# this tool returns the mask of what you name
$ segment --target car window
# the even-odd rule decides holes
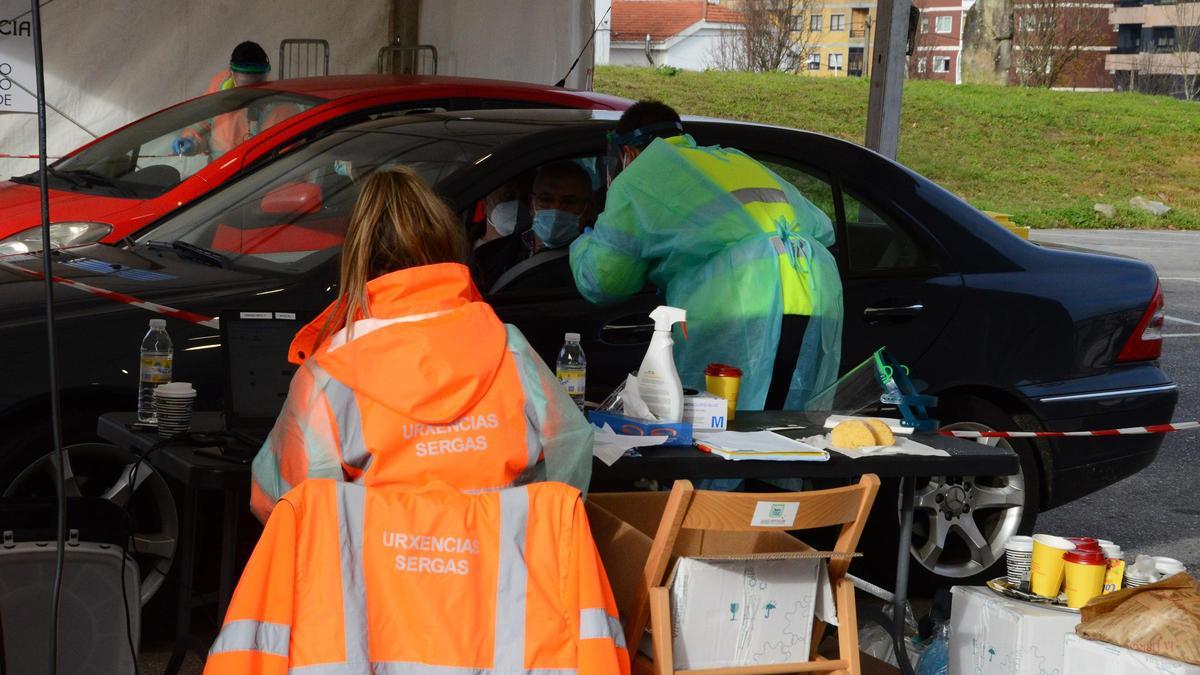
[[[378,130],[363,132],[338,132],[286,155],[167,220],[139,238],[137,243],[153,247],[158,242],[182,242],[217,252],[233,266],[292,275],[303,273],[332,258],[340,249],[348,219],[363,178],[376,171],[403,164],[416,170],[431,186],[478,157],[482,151],[469,141],[453,137],[434,139],[423,135]]]
[[[838,241],[833,250],[845,248],[847,273],[853,274],[899,273],[907,270],[926,269],[933,264],[927,252],[904,226],[860,198],[843,184],[841,191],[836,191],[830,181],[822,177],[819,172],[790,163],[759,158],[764,164],[797,187],[801,194],[828,215],[833,222],[838,223],[837,207],[839,198],[844,216],[843,227],[836,227]]]
[[[205,96],[147,117],[54,164],[57,187],[95,194],[147,198],[163,194],[201,169],[224,152],[266,129],[322,103],[324,99],[265,89],[251,87],[234,89]],[[189,155],[178,152],[177,140],[185,137],[194,141]]]
[[[815,172],[792,165],[761,158],[756,158],[764,165],[796,187],[804,197],[816,206],[829,217],[831,222],[837,222],[834,191],[832,186],[828,180],[818,176]]]
[[[849,271],[853,273],[896,272],[930,267],[932,262],[925,251],[905,228],[847,190],[842,191],[845,219],[846,247]]]
[[[602,196],[604,158],[600,156],[583,156],[545,163],[495,186],[487,195],[462,215],[473,243],[472,266],[476,282],[485,293],[533,289],[549,291],[574,290],[567,253],[571,242],[592,224],[603,207]]]

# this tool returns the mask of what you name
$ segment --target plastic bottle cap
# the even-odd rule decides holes
[[[705,370],[705,375],[716,377],[741,377],[743,374],[742,370],[736,367],[724,364],[716,363],[708,365]]]
[[[574,333],[568,332],[570,333],[566,333],[564,338],[566,342],[580,342],[580,333]]]
[[[1084,549],[1084,550],[1077,549],[1075,550],[1066,552],[1063,556],[1064,561],[1078,564],[1091,565],[1101,565],[1105,564],[1105,558],[1102,552]]]
[[[1067,537],[1068,541],[1072,542],[1077,550],[1102,551],[1099,541],[1090,537]]]
[[[149,324],[150,328],[166,328],[166,323],[165,319],[150,319]]]

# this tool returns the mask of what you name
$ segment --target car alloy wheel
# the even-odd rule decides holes
[[[1023,469],[1013,476],[935,476],[916,488],[912,555],[921,566],[940,577],[955,579],[967,578],[985,571],[1002,558],[1006,541],[1018,532],[1027,507],[1026,481]],[[991,427],[977,422],[957,422],[943,426],[943,430],[988,431]],[[1013,449],[1007,439],[985,438],[977,442]]]
[[[136,560],[142,575],[140,587],[140,603],[144,607],[161,587],[172,565],[177,548],[179,523],[174,500],[167,483],[159,472],[128,450],[102,443],[84,443],[64,447],[65,489],[67,497],[83,496],[104,498],[132,514],[135,526],[130,538],[127,553]],[[54,494],[54,478],[57,471],[56,457],[52,452],[35,461],[17,476],[4,492],[5,497],[47,496]]]

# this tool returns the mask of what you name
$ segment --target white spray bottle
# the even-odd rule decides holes
[[[662,422],[680,422],[683,416],[683,394],[681,382],[673,358],[672,325],[684,321],[684,333],[686,338],[686,310],[669,306],[658,306],[650,315],[655,322],[655,331],[638,373],[638,386],[640,395],[651,412]]]

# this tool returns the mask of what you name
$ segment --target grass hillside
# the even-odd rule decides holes
[[[929,81],[909,81],[904,90],[899,160],[982,209],[1011,213],[1018,223],[1035,227],[1150,227],[1200,229],[1200,104],[1136,94],[1078,93],[980,85],[953,85]],[[828,79],[774,73],[678,72],[670,75],[648,68],[600,67],[595,76],[595,90],[631,98],[659,98],[684,113],[763,122],[816,131],[861,143],[864,137],[869,82],[858,78]],[[1161,219],[1132,209],[1128,200],[1136,194],[1167,203],[1173,210]],[[1105,221],[1092,211],[1097,202],[1117,206],[1117,218]]]

